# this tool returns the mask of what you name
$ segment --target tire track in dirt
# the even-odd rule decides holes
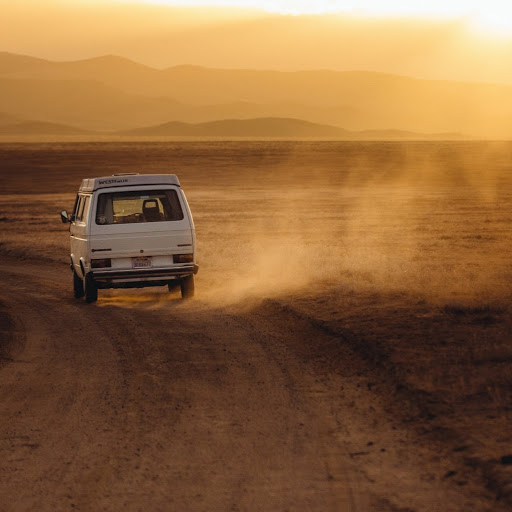
[[[423,468],[416,472],[422,482],[416,482],[405,502],[410,506],[419,496],[421,502],[431,499],[430,506],[436,510],[470,510],[509,510],[511,496],[506,494],[510,487],[508,475],[498,471],[495,464],[466,455],[464,441],[472,442],[455,430],[437,427],[429,422],[446,412],[442,404],[428,393],[407,386],[402,374],[403,370],[395,366],[383,348],[374,340],[370,341],[350,330],[312,316],[296,305],[280,299],[268,299],[261,306],[261,314],[267,316],[273,311],[278,311],[281,318],[288,317],[289,323],[298,326],[306,333],[308,326],[317,332],[317,343],[308,350],[301,344],[294,344],[293,349],[301,358],[306,358],[319,374],[323,371],[326,379],[332,379],[326,389],[337,389],[336,376],[350,377],[357,387],[351,415],[357,424],[363,422],[364,404],[369,404],[370,415],[368,419],[373,428],[367,429],[366,433],[373,431],[373,438],[381,439],[381,446],[391,445],[395,459],[400,459],[400,468],[396,467],[396,475],[408,468],[407,480],[415,473],[414,464],[422,460]],[[428,491],[424,485],[427,481],[434,486],[455,476],[453,484],[465,487],[465,497],[452,495],[452,500],[434,507],[437,498],[426,498]],[[351,453],[360,460],[359,469],[365,472],[370,479],[374,478],[376,461],[374,456],[376,443],[370,440],[367,448]],[[403,502],[407,492],[407,485],[402,481],[401,498],[383,498],[381,504],[394,510],[397,503]],[[348,439],[358,438],[348,428]],[[379,477],[382,483],[387,479],[384,471]],[[421,504],[417,504],[412,509],[422,509]],[[394,486],[392,479],[388,485],[391,490]],[[374,424],[377,416],[380,425]],[[389,464],[396,464],[390,459]]]
[[[352,492],[360,476],[340,443],[334,448],[327,441],[330,424],[322,419],[289,376],[258,344],[258,336],[241,317],[221,310],[210,310],[198,301],[188,304],[170,298],[165,309],[159,305],[138,309],[136,295],[106,297],[93,307],[71,300],[65,266],[43,272],[25,263],[10,263],[2,268],[6,304],[23,323],[17,327],[26,333],[26,349],[1,372],[2,417],[10,419],[2,425],[1,492],[3,510],[53,509],[137,510],[150,503],[153,510],[340,510],[367,510],[366,492]],[[155,303],[162,299],[155,293]]]
[[[138,510],[150,506],[152,510],[210,510],[427,511],[498,510],[477,489],[459,488],[442,479],[452,462],[418,444],[416,436],[389,410],[389,400],[379,398],[386,385],[369,381],[366,366],[356,357],[341,334],[327,331],[275,299],[253,307],[219,306],[199,299],[187,303],[161,291],[105,292],[93,306],[72,299],[69,271],[65,265],[41,267],[8,260],[0,267],[6,311],[14,316],[17,330],[25,333],[25,345],[19,343],[12,358],[0,372],[0,454],[0,510]]]

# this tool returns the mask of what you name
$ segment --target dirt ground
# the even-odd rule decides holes
[[[505,511],[512,507],[512,345],[510,235],[512,188],[511,143],[156,142],[0,144],[0,504],[0,511],[41,510],[426,511]],[[177,173],[181,180],[196,222],[200,271],[196,280],[196,298],[187,302],[163,289],[100,291],[99,301],[91,306],[72,298],[67,227],[60,223],[58,211],[71,208],[80,178],[134,171]]]

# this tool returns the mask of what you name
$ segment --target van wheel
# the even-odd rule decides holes
[[[190,275],[182,279],[180,283],[181,291],[182,298],[186,299],[194,296],[195,287],[194,282],[194,275]]]
[[[82,298],[85,294],[83,281],[79,277],[73,269],[73,286],[74,296],[77,300],[78,299]]]
[[[85,299],[87,303],[91,303],[97,301],[98,295],[98,289],[95,283],[92,278],[86,276],[84,280]]]

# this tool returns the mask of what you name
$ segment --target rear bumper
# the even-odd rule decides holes
[[[152,268],[130,269],[123,270],[113,269],[98,269],[91,271],[88,275],[98,282],[105,282],[107,283],[115,281],[130,280],[160,279],[161,280],[184,277],[197,273],[199,266],[195,265],[188,265],[160,268]]]

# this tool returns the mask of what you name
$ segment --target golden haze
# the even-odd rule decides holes
[[[369,134],[341,133],[340,138],[383,138],[391,136],[408,137],[461,138],[509,138],[512,115],[512,62],[512,39],[485,36],[473,30],[467,19],[367,17],[344,14],[285,16],[252,8],[177,7],[137,2],[105,1],[26,0],[14,3],[0,0],[3,25],[0,52],[0,135],[10,133],[13,123],[32,123],[16,129],[24,133],[87,130],[109,134],[155,126],[157,135],[175,135],[177,128],[160,129],[157,125],[169,123],[205,123],[232,119],[287,118],[330,126],[314,127],[313,137],[334,130],[379,130]],[[232,132],[212,132],[205,135],[231,135],[239,132],[231,125]],[[281,136],[298,136],[285,130]]]
[[[190,8],[148,4],[139,2],[83,1],[62,2],[57,0],[12,2],[1,0],[2,16],[2,50],[58,60],[71,60],[109,54],[121,55],[155,67],[190,64],[212,67],[287,70],[315,69],[366,70],[386,72],[424,78],[512,83],[512,69],[505,64],[512,58],[512,39],[496,38],[471,30],[471,19],[359,17],[353,15],[335,14],[312,16],[282,16],[256,9],[207,7]]]

